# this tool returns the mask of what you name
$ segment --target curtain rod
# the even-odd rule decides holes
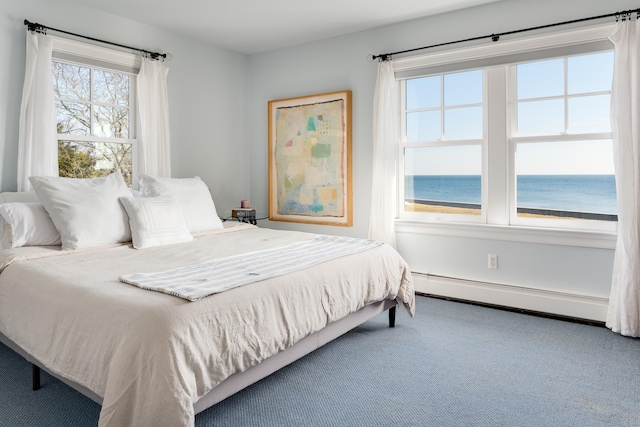
[[[34,31],[39,33],[46,34],[46,30],[50,30],[74,36],[94,41],[101,43],[115,46],[139,52],[144,54],[153,59],[159,60],[161,58],[164,60],[171,60],[171,54],[154,52],[113,42],[103,40],[70,32],[50,27],[37,23],[33,23],[25,19],[23,24],[27,26],[29,31]]]
[[[616,12],[603,15],[595,16],[539,26],[493,34],[475,37],[421,47],[400,51],[375,55],[368,55],[367,58],[370,62],[378,58],[380,62],[390,60],[393,55],[401,54],[421,50],[437,47],[491,38],[493,42],[498,42],[501,36],[520,33],[530,31],[565,25],[616,16],[616,22],[620,19],[624,20],[632,18],[630,16],[633,12],[637,14],[636,19],[640,14],[640,9],[633,9],[620,12]]]

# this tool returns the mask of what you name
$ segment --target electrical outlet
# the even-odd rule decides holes
[[[498,255],[496,254],[489,254],[488,257],[488,268],[491,269],[498,269]]]

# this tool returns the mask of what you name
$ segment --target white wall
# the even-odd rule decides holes
[[[637,2],[629,0],[602,1],[598,0],[535,0],[506,0],[488,5],[388,26],[349,35],[251,56],[249,60],[249,100],[247,116],[253,125],[247,130],[247,141],[251,162],[251,202],[259,210],[267,212],[267,102],[271,100],[348,89],[353,91],[353,117],[354,227],[348,228],[294,224],[263,221],[261,225],[276,228],[366,237],[368,228],[368,209],[371,194],[372,128],[372,105],[377,63],[364,60],[367,54],[378,54],[495,33],[637,8]],[[403,232],[397,234],[398,248],[414,272],[541,290],[546,292],[593,296],[605,305],[609,292],[613,258],[613,250],[508,241],[491,238],[452,237]],[[499,270],[487,270],[488,253],[499,255]],[[595,317],[601,320],[602,309]]]
[[[245,107],[247,100],[247,56],[198,42],[173,33],[61,0],[5,0],[0,3],[0,49],[3,53],[3,60],[0,66],[0,190],[15,192],[19,111],[24,74],[25,54],[25,32],[24,19],[68,31],[154,51],[171,52],[174,58],[169,63],[168,85],[172,152],[172,173],[176,178],[198,175],[210,186],[219,210],[224,211],[237,205],[237,200],[248,197],[249,183],[247,174],[238,174],[238,165],[246,164],[245,133]]]

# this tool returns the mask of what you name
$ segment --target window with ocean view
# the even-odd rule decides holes
[[[458,54],[460,68],[435,56],[432,75],[428,65],[424,69],[408,68],[400,76],[401,113],[399,201],[399,218],[586,230],[616,231],[617,203],[610,118],[610,106],[613,66],[613,53],[608,42],[587,41],[559,48],[548,42],[548,51],[531,48],[533,59],[526,61],[527,53],[505,54],[504,65],[490,58],[491,66],[477,67],[478,60],[468,61],[463,53]]]
[[[405,143],[403,148],[404,168],[403,190],[404,196],[403,211],[445,215],[467,215],[480,216],[482,211],[482,147],[484,140],[484,97],[483,70],[473,70],[456,73],[443,74],[407,80],[405,95]]]
[[[616,221],[617,205],[609,113],[613,68],[613,52],[601,52],[592,54],[565,57],[519,64],[515,65],[516,91],[517,121],[512,142],[515,146],[515,191],[516,208],[512,219],[513,223],[534,224],[541,219],[581,221]]]

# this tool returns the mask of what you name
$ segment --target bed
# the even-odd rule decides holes
[[[101,404],[99,426],[192,426],[196,414],[293,361],[385,310],[394,310],[398,301],[413,315],[414,293],[409,268],[395,250],[383,244],[201,298],[194,302],[168,294],[140,288],[119,280],[123,276],[147,272],[164,272],[217,260],[244,259],[249,263],[263,252],[308,242],[317,237],[311,234],[260,228],[252,225],[228,222],[223,227],[191,234],[194,238],[184,242],[156,245],[140,250],[126,242],[66,250],[56,245],[16,247],[0,250],[0,340],[32,362]]]

